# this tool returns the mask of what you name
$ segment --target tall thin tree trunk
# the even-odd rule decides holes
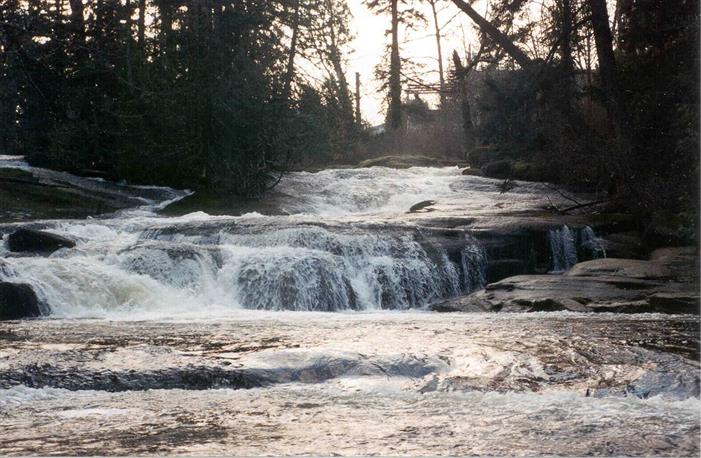
[[[164,62],[167,67],[171,56],[170,55],[172,48],[171,44],[172,26],[173,19],[172,18],[171,3],[166,0],[158,0],[156,3],[158,9],[160,21],[159,34],[159,46],[160,44],[159,53],[161,58],[166,57]]]
[[[599,65],[599,72],[606,99],[606,105],[615,134],[622,149],[628,151],[631,145],[630,134],[626,114],[623,107],[612,43],[613,39],[609,24],[606,0],[588,0],[591,11],[591,18]]]
[[[129,86],[130,91],[133,90],[133,79],[132,56],[131,52],[132,42],[132,20],[131,15],[132,11],[131,4],[131,0],[127,0],[124,6],[126,9],[125,20],[126,18],[125,31],[126,61],[127,71],[127,79]]]
[[[437,50],[438,65],[439,73],[439,79],[440,99],[441,109],[445,109],[446,96],[445,89],[445,84],[441,38],[441,32],[436,9],[436,0],[428,0],[431,6],[434,23],[435,35]]]
[[[399,25],[398,10],[398,0],[391,0],[391,15],[392,25],[391,29],[392,37],[390,64],[389,91],[389,103],[387,119],[390,130],[398,130],[401,126],[401,64],[399,52],[399,48],[398,29]]]
[[[76,48],[75,52],[76,58],[80,62],[83,58],[87,57],[86,38],[84,15],[84,8],[82,0],[68,0],[71,8],[71,26],[73,34],[73,38]]]
[[[145,28],[145,18],[146,0],[139,0],[138,9],[139,7],[138,22],[138,33],[137,35],[139,52],[144,54]]]
[[[465,156],[471,152],[477,145],[475,130],[471,114],[471,108],[469,103],[467,83],[468,68],[463,65],[457,51],[453,51],[453,60],[458,86],[462,119],[463,123],[463,131],[465,139]],[[471,57],[467,56],[468,64]]]
[[[291,41],[287,65],[282,97],[284,104],[288,104],[291,91],[291,85],[294,78],[295,68],[294,63],[296,52],[298,37],[300,9],[300,0],[296,0],[295,3],[293,20]]]
[[[573,17],[572,5],[571,0],[562,0],[561,5],[562,10],[561,15],[561,53],[561,63],[563,70],[569,77],[573,76],[572,73],[574,70],[574,62],[572,54]]]
[[[360,73],[356,71],[355,76],[355,120],[357,128],[360,132],[362,125],[362,121],[360,107],[360,101],[361,97],[360,92]]]

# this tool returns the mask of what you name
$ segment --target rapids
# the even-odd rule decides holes
[[[436,218],[458,215],[482,216],[531,210],[544,204],[546,188],[538,183],[519,183],[511,192],[501,193],[496,180],[462,175],[457,167],[397,170],[382,167],[290,173],[267,199],[277,215],[246,214],[239,217],[211,216],[201,212],[174,218],[158,216],[157,210],[188,193],[162,188],[119,185],[30,167],[17,158],[5,158],[3,166],[22,168],[46,179],[63,182],[94,192],[120,194],[140,202],[138,206],[100,218],[36,222],[41,228],[77,241],[77,248],[61,250],[48,257],[10,253],[1,247],[0,280],[28,283],[36,290],[44,314],[59,317],[157,318],[182,314],[211,317],[242,309],[317,311],[370,310],[423,308],[437,301],[473,291],[485,285],[487,256],[479,241],[465,228],[447,233],[433,224]],[[568,226],[551,231],[553,271],[563,271],[575,263],[577,246]],[[407,213],[414,203],[430,200],[436,203],[420,213]]]
[[[459,168],[353,169],[288,174],[256,213],[220,217],[199,212],[177,217],[160,216],[158,210],[189,192],[109,183],[30,167],[19,158],[0,157],[0,167],[22,168],[43,179],[131,203],[129,208],[101,217],[0,224],[3,236],[24,225],[68,237],[78,244],[47,256],[12,252],[0,243],[0,281],[28,283],[38,293],[44,318],[0,323],[0,454],[7,455],[631,455],[699,456],[699,326],[697,317],[687,315],[548,313],[437,313],[426,311],[431,303],[482,288],[501,264],[526,264],[556,276],[580,260],[606,256],[597,234],[583,223],[533,216],[549,205],[568,205],[545,184],[518,182],[509,192],[500,192],[500,181],[461,175]],[[418,212],[408,212],[415,203],[435,201]],[[522,229],[521,220],[538,229],[536,236]]]

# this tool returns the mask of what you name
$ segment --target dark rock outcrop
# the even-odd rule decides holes
[[[468,167],[468,168],[463,169],[461,173],[466,176],[480,176],[480,177],[484,176],[484,175],[481,169],[477,168]]]
[[[26,228],[21,228],[10,234],[8,238],[7,243],[9,250],[15,252],[27,252],[47,254],[55,251],[61,248],[71,248],[75,246],[75,242],[62,236],[34,229]]]
[[[518,275],[490,284],[482,291],[434,305],[433,311],[501,311],[505,312],[536,311],[557,311],[642,313],[649,312],[699,314],[698,266],[693,248],[668,248],[654,252],[649,261],[607,258],[580,263],[563,275]]]
[[[40,316],[40,311],[37,297],[31,286],[27,284],[4,282],[0,282],[0,320],[9,320]]]
[[[467,154],[467,159],[469,164],[473,167],[481,167],[485,164],[502,158],[502,154],[498,150],[492,146],[482,146],[474,149]]]
[[[488,177],[501,179],[508,178],[511,174],[512,170],[512,166],[510,162],[505,160],[500,160],[492,162],[486,164],[482,167],[482,171],[484,175]]]
[[[436,204],[437,203],[433,200],[426,200],[415,204],[410,207],[409,212],[410,213],[425,212],[432,211],[432,209],[428,208]]]

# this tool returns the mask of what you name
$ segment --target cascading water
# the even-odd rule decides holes
[[[548,238],[551,251],[552,263],[552,272],[564,272],[576,264],[578,259],[577,256],[575,236],[569,227],[565,225],[562,228],[549,231]]]
[[[141,205],[138,209],[120,211],[109,217],[84,220],[47,221],[40,223],[44,229],[76,240],[76,248],[61,250],[47,257],[10,253],[3,247],[0,280],[28,283],[34,288],[46,312],[59,316],[139,316],[143,314],[161,316],[182,313],[209,316],[234,309],[301,310],[331,311],[423,308],[433,302],[481,288],[485,283],[486,255],[477,241],[465,230],[444,231],[420,220],[428,215],[494,215],[494,210],[515,212],[541,205],[545,188],[535,183],[521,183],[510,193],[502,193],[494,180],[461,175],[458,168],[416,168],[397,170],[380,167],[352,170],[326,170],[315,174],[303,172],[289,174],[266,199],[266,204],[277,208],[275,217],[251,213],[238,217],[220,217],[197,213],[171,219],[154,214],[163,201],[182,198],[186,193],[160,188],[127,187],[30,167],[14,157],[0,166],[20,167],[41,177],[116,196],[123,192]],[[551,236],[556,271],[567,269],[576,259],[575,235],[566,227]],[[434,200],[440,211],[408,215],[409,208],[416,202]],[[1,232],[10,233],[13,227],[4,227]],[[595,239],[587,233],[587,243]]]
[[[42,302],[55,314],[99,314],[115,310],[135,308],[206,310],[211,307],[280,310],[318,310],[323,311],[415,308],[478,288],[483,280],[483,254],[474,240],[465,234],[459,263],[452,262],[444,249],[412,229],[372,230],[357,228],[330,229],[313,225],[302,225],[281,228],[276,226],[234,232],[235,226],[216,226],[208,233],[198,228],[198,235],[173,237],[158,230],[143,231],[140,235],[115,237],[118,242],[110,245],[88,241],[80,243],[76,250],[62,250],[49,257],[8,257],[0,278],[33,284]]]
[[[579,260],[599,258],[607,256],[600,240],[595,234],[592,228],[588,226],[578,229],[572,229],[565,225],[561,227],[562,228],[550,230],[548,234],[548,240],[551,252],[552,266],[551,273],[561,273],[567,271],[576,264]]]

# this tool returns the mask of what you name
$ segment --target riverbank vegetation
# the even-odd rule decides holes
[[[594,192],[646,218],[681,221],[693,239],[698,211],[698,149],[699,103],[698,3],[690,0],[548,0],[544,2],[497,0],[485,6],[461,0],[368,0],[366,7],[387,20],[387,58],[377,66],[377,77],[386,96],[386,124],[371,127],[360,120],[360,102],[349,88],[347,58],[352,38],[347,1],[315,0],[162,1],[9,0],[0,5],[0,154],[24,154],[32,164],[137,183],[168,185],[255,198],[276,184],[284,170],[378,161],[376,157],[418,155],[468,162],[488,177],[548,181],[574,189]],[[437,71],[421,74],[401,38],[409,28],[435,33]],[[438,12],[467,20],[474,27],[474,44],[462,49],[447,49]]]
[[[332,155],[347,148],[355,133],[341,50],[349,38],[346,4],[328,0],[276,2],[253,0],[221,2],[212,0],[184,1],[137,0],[117,1],[10,0],[0,6],[2,60],[0,64],[0,98],[1,114],[0,154],[24,154],[34,164],[133,182],[218,190],[246,196],[259,195],[276,181],[278,169],[285,168],[292,157]],[[314,79],[306,77],[295,64],[302,59],[325,70]]]

